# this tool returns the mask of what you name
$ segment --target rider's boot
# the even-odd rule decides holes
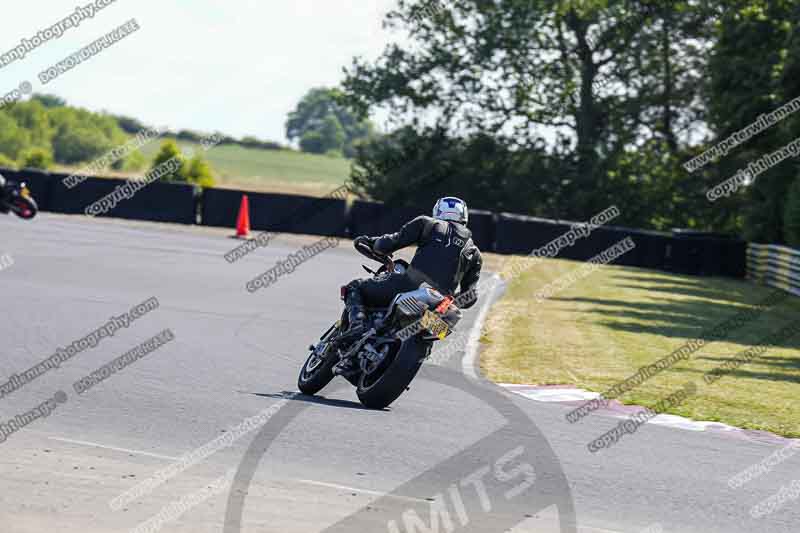
[[[345,304],[348,310],[348,321],[349,327],[348,331],[353,331],[363,326],[366,320],[363,303],[360,293],[356,287],[351,287],[347,291],[345,299]]]
[[[356,331],[364,327],[366,316],[360,294],[356,287],[350,287],[346,294],[345,302],[348,312],[348,320],[349,328],[345,333]],[[345,375],[353,373],[358,370],[356,361],[351,357],[342,360],[334,366],[333,370],[334,374]]]

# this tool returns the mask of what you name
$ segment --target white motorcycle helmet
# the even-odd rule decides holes
[[[437,219],[456,222],[467,225],[468,220],[468,211],[466,203],[461,199],[454,197],[445,197],[438,200],[433,209],[433,217]]]

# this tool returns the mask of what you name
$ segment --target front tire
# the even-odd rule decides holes
[[[361,403],[368,408],[383,409],[392,403],[405,391],[420,369],[424,358],[429,352],[432,344],[415,337],[402,343],[393,359],[386,370],[376,378],[370,379],[370,375],[363,375],[357,388],[357,395]]]
[[[328,342],[324,347],[322,353],[317,353],[316,349],[311,351],[307,359],[300,372],[297,385],[300,392],[309,395],[313,395],[317,393],[330,383],[335,376],[332,370],[338,361],[338,358],[335,353],[331,353],[331,346]],[[335,337],[338,333],[339,329],[334,325],[320,340],[324,342]]]
[[[18,217],[26,220],[34,218],[38,212],[38,207],[34,199],[20,196],[11,200],[10,208]]]

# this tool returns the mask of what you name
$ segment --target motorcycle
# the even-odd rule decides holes
[[[7,181],[0,191],[0,213],[6,213],[12,212],[19,217],[23,219],[32,219],[38,212],[38,207],[30,192],[25,182],[18,183]]]
[[[340,318],[320,338],[318,343],[309,347],[310,353],[298,376],[298,388],[303,394],[314,395],[328,385],[336,375],[334,367],[341,361],[352,357],[357,364],[353,371],[341,375],[355,387],[359,400],[366,408],[383,409],[392,403],[407,389],[431,351],[433,343],[450,335],[462,316],[462,311],[455,305],[453,296],[445,296],[425,282],[418,289],[396,295],[387,308],[365,308],[366,319],[363,325],[350,331],[348,320],[348,309],[344,310]],[[382,265],[376,272],[362,264],[364,269],[376,278],[403,273],[409,268],[409,262],[373,251],[366,236],[354,240],[356,251]],[[340,296],[344,301],[346,288],[342,286]]]

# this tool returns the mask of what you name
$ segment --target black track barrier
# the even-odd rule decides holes
[[[98,215],[130,219],[191,224],[196,223],[197,201],[202,204],[201,225],[235,228],[242,197],[246,193],[249,198],[251,230],[342,237],[364,235],[376,236],[397,231],[410,219],[431,213],[429,207],[394,205],[355,199],[348,211],[345,200],[334,197],[319,198],[287,194],[261,193],[222,189],[205,189],[201,194],[191,185],[154,182],[135,192],[131,198],[121,200],[106,213]],[[613,226],[598,226],[589,235],[575,238],[570,246],[560,246],[555,257],[585,262],[630,236],[636,247],[617,258],[613,264],[654,269],[686,275],[745,277],[747,242],[725,235],[691,230],[675,229],[671,234]],[[482,251],[503,254],[527,255],[568,233],[576,222],[545,219],[508,213],[497,214],[487,211],[471,210],[469,224],[475,243]],[[69,214],[84,214],[87,208],[125,183],[122,179],[89,178],[69,189],[63,182],[67,175],[32,169],[15,170],[0,168],[0,172],[10,181],[25,181],[41,210]]]
[[[535,249],[543,246],[562,235],[569,230],[569,226],[559,221],[538,218],[508,213],[500,213],[497,217],[495,240],[496,252],[500,254],[507,254],[528,255]]]
[[[430,214],[430,210],[421,207],[403,206],[392,206],[386,204],[359,200],[355,200],[351,206],[349,213],[348,227],[350,236],[358,236],[363,235],[378,236],[399,231],[404,224],[418,216]]]
[[[203,194],[202,205],[202,224],[208,226],[235,227],[243,194],[248,196],[249,210],[251,229],[255,231],[268,231],[282,233],[294,233],[340,237],[346,237],[346,204],[344,200],[333,198],[320,198],[285,194],[259,193],[220,189],[206,189]]]
[[[153,182],[138,190],[129,198],[122,198],[106,212],[100,213],[95,216],[162,222],[189,224],[196,224],[196,212],[195,189],[192,185]],[[124,186],[128,181],[121,179],[89,178],[69,189],[63,182],[69,175],[53,173],[51,177],[51,190],[49,211],[67,214],[85,214],[88,207],[115,191],[118,186]]]
[[[481,251],[490,252],[494,252],[496,222],[494,214],[488,211],[474,210],[469,209],[469,214],[468,227],[472,232],[472,237],[475,244]]]

